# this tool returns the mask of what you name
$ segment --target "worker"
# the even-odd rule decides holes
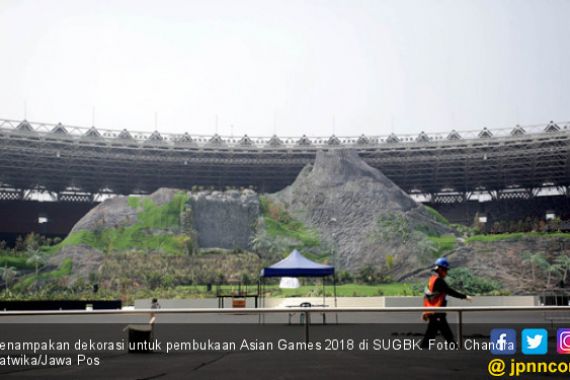
[[[449,295],[456,298],[463,299],[471,302],[472,298],[453,289],[446,283],[444,279],[447,275],[450,266],[448,260],[444,257],[436,259],[433,270],[434,274],[430,277],[424,292],[424,307],[445,307],[447,304],[446,296]],[[429,348],[429,341],[435,339],[439,330],[448,343],[454,343],[454,337],[446,318],[446,313],[428,311],[422,314],[422,319],[429,322],[425,335],[421,343],[421,348]]]

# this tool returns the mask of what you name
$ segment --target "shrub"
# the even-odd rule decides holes
[[[453,288],[454,288],[461,292],[472,295],[499,294],[502,288],[500,283],[494,280],[474,275],[468,268],[456,268],[451,271],[447,279],[448,284]]]
[[[424,205],[424,207],[433,218],[440,223],[447,225],[449,225],[450,224],[448,220],[443,215],[433,208],[429,206]]]

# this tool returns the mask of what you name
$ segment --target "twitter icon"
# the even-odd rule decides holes
[[[523,329],[521,336],[522,341],[521,344],[522,349],[522,353],[526,355],[543,355],[547,353],[548,347],[548,335],[547,330],[543,329]]]

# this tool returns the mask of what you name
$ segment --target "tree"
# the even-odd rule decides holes
[[[24,240],[22,236],[20,234],[16,239],[14,249],[14,251],[24,251],[25,246],[24,245]]]
[[[567,279],[568,272],[570,271],[570,256],[566,255],[560,255],[553,261],[559,266],[561,273],[562,277],[562,281],[565,283]]]
[[[263,233],[259,234],[252,239],[252,247],[253,247],[255,251],[259,252],[268,251],[272,251],[274,247],[274,241],[273,239],[269,239],[267,235]]]
[[[341,271],[339,274],[338,278],[338,282],[342,284],[349,283],[353,282],[353,278],[349,271]]]
[[[37,250],[31,250],[29,251],[30,255],[28,259],[27,258],[27,263],[34,266],[35,269],[36,283],[38,279],[39,269],[39,268],[45,264],[45,259],[41,252]]]
[[[42,237],[39,235],[32,232],[26,236],[23,242],[24,248],[28,251],[32,250],[37,250],[42,244]]]
[[[415,230],[412,234],[413,239],[411,240],[415,241],[417,251],[420,257],[426,258],[431,260],[438,251],[437,247],[425,234]]]
[[[252,241],[252,245],[255,251],[263,255],[264,254],[271,257],[273,256],[288,251],[286,245],[276,237],[269,236],[267,232],[263,231],[263,232],[257,234]]]
[[[485,294],[495,294],[501,291],[501,285],[495,280],[475,275],[468,268],[457,268],[452,270],[447,278],[449,285],[453,288],[461,289],[463,291],[468,294],[484,295]]]
[[[537,253],[533,254],[530,252],[526,252],[523,254],[523,258],[522,262],[530,265],[531,269],[531,273],[533,282],[537,281],[536,280],[536,268],[539,268],[545,271],[548,267],[548,263],[541,253]]]
[[[368,264],[358,270],[357,279],[361,282],[367,284],[371,284],[375,282],[377,278],[377,274],[375,268],[372,266]]]
[[[562,267],[558,264],[551,264],[546,268],[547,276],[547,282],[546,286],[550,288],[550,284],[553,273],[554,275],[562,275],[564,271],[563,271]]]
[[[247,285],[251,284],[252,280],[251,282],[250,276],[246,273],[242,273],[241,278],[241,283],[245,285]]]
[[[401,243],[406,244],[411,236],[411,230],[406,216],[401,213],[387,213],[380,216],[377,220],[376,231],[377,237],[379,241],[392,241],[396,239],[400,241]]]
[[[13,281],[16,277],[18,273],[14,267],[9,267],[8,268],[7,263],[4,268],[1,269],[1,276],[4,282],[5,282],[5,286],[6,292],[8,292],[10,283],[14,282]]]

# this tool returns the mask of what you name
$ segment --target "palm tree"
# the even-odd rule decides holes
[[[37,250],[33,250],[32,252],[31,250],[31,255],[26,261],[29,265],[33,265],[35,269],[35,273],[36,285],[37,286],[39,278],[38,279],[39,274],[39,270],[40,266],[43,266],[45,262],[45,259],[43,255]]]
[[[30,252],[31,254],[29,258],[26,260],[27,264],[32,265],[34,265],[36,278],[38,277],[39,269],[39,267],[43,265],[45,263],[45,259],[43,255],[42,255],[40,251],[35,250]]]
[[[550,287],[550,282],[553,274],[557,274],[561,275],[565,272],[559,264],[551,264],[546,268],[547,276],[547,287]]]
[[[531,260],[532,255],[533,254],[529,252],[525,252],[521,254],[522,258],[522,264],[529,264],[531,268],[531,271],[533,280],[533,282],[535,278],[535,274],[534,267]],[[520,277],[524,277],[524,273],[527,271],[523,269],[523,276]]]
[[[562,276],[563,276],[562,280],[565,284],[567,277],[568,273],[570,270],[570,256],[566,255],[560,255],[554,260],[556,264],[560,266],[562,272]]]
[[[531,274],[534,283],[536,280],[536,267],[546,270],[549,264],[548,263],[541,253],[537,253],[533,254],[531,252],[527,252],[523,254],[523,263],[530,264],[531,268]]]
[[[407,243],[410,237],[410,233],[409,222],[403,214],[397,213],[388,213],[378,218],[377,222],[377,226],[378,238],[383,241],[387,240],[391,240],[398,238],[403,244]]]
[[[277,243],[275,238],[270,236],[266,233],[261,233],[256,236],[252,241],[252,246],[257,252],[271,254],[277,253],[279,251],[279,247]]]
[[[414,239],[412,239],[416,241],[416,248],[419,253],[421,257],[429,258],[433,258],[434,254],[438,252],[438,249],[436,245],[422,233],[414,230],[413,235]]]
[[[5,266],[5,267],[1,269],[1,276],[5,283],[5,288],[7,293],[9,289],[9,284],[14,280],[18,273],[14,267],[8,267],[7,262]]]

